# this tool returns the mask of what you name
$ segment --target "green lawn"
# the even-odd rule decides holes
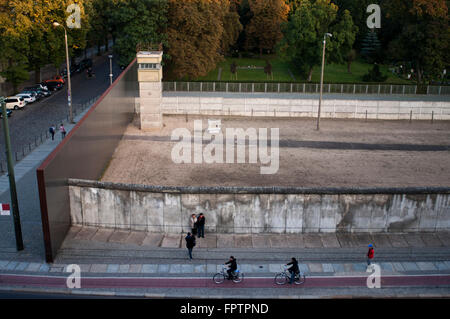
[[[219,68],[222,68],[220,81],[237,82],[306,82],[306,79],[300,76],[297,71],[288,64],[275,56],[266,56],[261,59],[257,58],[226,58],[223,62],[219,63],[218,67],[207,75],[196,79],[198,81],[218,81]],[[372,65],[361,61],[357,61],[352,64],[352,74],[347,73],[347,65],[329,64],[325,66],[324,79],[324,83],[362,83],[362,76],[368,72]],[[388,66],[380,65],[380,69],[383,74],[387,74],[388,78],[385,82],[387,84],[414,84],[413,82],[401,78],[394,75],[388,70]],[[252,69],[252,67],[264,67],[266,58],[272,63],[273,79],[266,76],[263,69]],[[232,78],[230,67],[233,61],[240,67],[244,67],[246,69],[238,69],[237,74],[237,80]],[[320,67],[315,67],[313,71],[312,82],[317,84],[320,80]],[[289,68],[295,78],[295,81],[289,72]]]

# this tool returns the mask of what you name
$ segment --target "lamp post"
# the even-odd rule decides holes
[[[110,85],[112,85],[113,80],[112,65],[112,61],[113,55],[109,54],[111,55],[108,55],[108,56],[110,60],[110,75],[109,73],[110,79]]]
[[[0,96],[0,103],[3,121],[4,137],[5,137],[6,155],[9,181],[10,189],[10,193],[12,205],[12,211],[15,231],[16,247],[19,252],[24,249],[22,234],[18,203],[17,196],[16,186],[15,181],[14,166],[12,155],[10,139],[8,123],[6,105],[5,100]]]
[[[67,32],[66,28],[62,25],[57,22],[53,22],[53,26],[56,27],[60,26],[64,28],[65,36],[65,40],[66,60],[67,75],[68,83],[68,92],[67,90],[68,96],[69,117],[69,119],[71,124],[75,123],[74,122],[73,117],[72,105],[71,88],[70,66],[68,47]]]
[[[324,34],[323,47],[322,66],[321,71],[320,90],[320,94],[318,110],[317,123],[317,130],[319,130],[320,126],[320,120],[321,106],[323,90],[323,84],[324,68],[325,58],[326,38],[328,37],[332,37],[332,34],[330,33],[326,33]]]

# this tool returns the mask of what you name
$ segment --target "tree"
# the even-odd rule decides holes
[[[379,68],[379,65],[375,63],[372,69],[368,71],[368,73],[363,76],[363,81],[366,82],[385,82],[388,77],[382,74]]]
[[[327,40],[326,52],[328,61],[343,63],[347,54],[352,48],[354,42],[357,29],[353,24],[350,13],[346,10],[340,17],[338,14],[338,7],[328,0],[318,0],[314,1],[306,0],[299,0],[294,12],[290,16],[288,22],[283,25],[284,38],[279,45],[279,50],[280,54],[284,59],[290,61],[310,82],[312,76],[313,68],[321,64],[324,33],[332,33],[333,37]]]
[[[274,49],[276,44],[281,40],[283,36],[281,28],[282,23],[287,21],[289,11],[289,7],[284,0],[249,0],[248,3],[253,16],[252,17],[245,30],[246,34],[247,48],[258,48],[261,56],[264,49],[270,51]]]
[[[273,79],[272,66],[270,62],[268,61],[270,60],[266,60],[266,64],[264,68],[264,71],[266,74],[268,80],[270,75],[273,81]]]
[[[210,71],[214,69],[219,61],[223,59],[222,53],[227,51],[230,46],[235,42],[240,29],[239,22],[236,15],[230,10],[230,1],[226,0],[189,0],[185,1],[169,0],[168,23],[168,53],[170,57],[170,72],[175,78],[190,77],[196,77],[205,75]]]
[[[446,0],[393,0],[385,3],[386,18],[392,29],[398,30],[389,45],[389,50],[392,60],[409,61],[414,65],[417,72],[417,82],[420,86],[427,80],[438,78],[450,59],[450,30],[448,20],[448,9]]]
[[[346,57],[347,65],[347,70],[350,75],[351,73],[351,65],[354,60],[356,60],[357,55],[356,50],[353,49],[348,52]]]
[[[237,79],[237,66],[235,62],[234,63],[234,60],[230,66],[230,71],[232,75],[232,80],[235,74],[236,77],[236,81]]]
[[[115,25],[115,29],[110,28],[115,37],[115,43],[114,50],[117,54],[119,58],[119,64],[125,66],[129,64],[136,56],[136,46],[140,43],[167,44],[167,35],[166,37],[168,3],[164,0],[112,0],[112,7],[108,9],[109,13],[108,22]]]

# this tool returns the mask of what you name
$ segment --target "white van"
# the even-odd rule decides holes
[[[16,110],[20,109],[24,107],[26,103],[23,97],[13,96],[12,97],[8,97],[5,101],[7,110],[8,109],[12,109]]]

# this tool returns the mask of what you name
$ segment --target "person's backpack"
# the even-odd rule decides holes
[[[54,132],[53,127],[50,127],[49,130],[49,131],[52,135]]]

